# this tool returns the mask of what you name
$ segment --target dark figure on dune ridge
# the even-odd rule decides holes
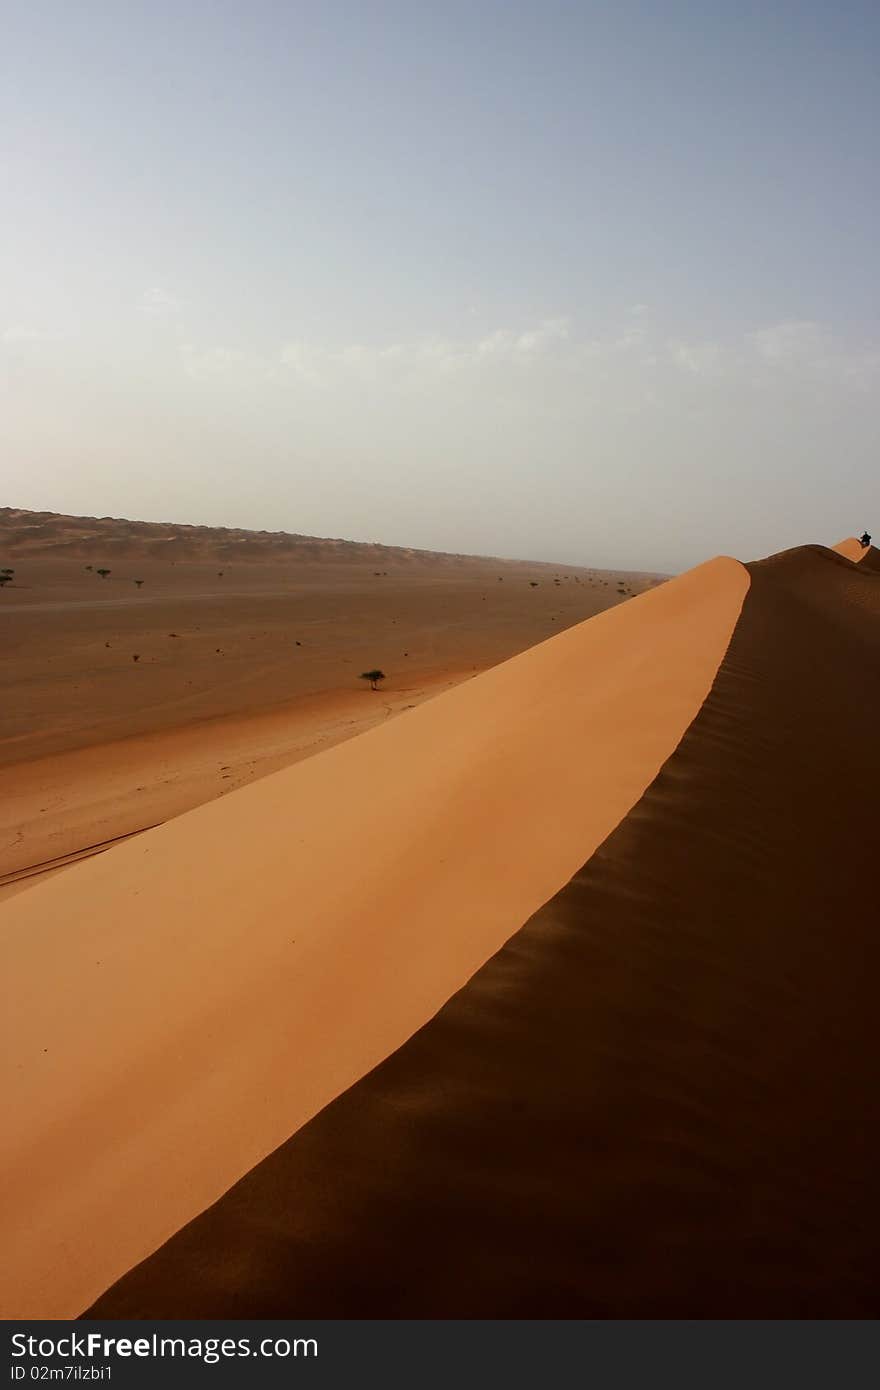
[[[872,537],[866,530],[860,538],[860,543],[863,549],[866,549],[870,546]]]

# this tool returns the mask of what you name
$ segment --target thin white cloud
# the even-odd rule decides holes
[[[5,329],[0,336],[0,340],[9,345],[40,344],[64,341],[67,335],[57,330],[47,329],[28,326],[13,326]]]
[[[671,336],[626,313],[617,327],[601,338],[579,338],[565,317],[548,318],[516,329],[499,328],[472,338],[430,337],[380,344],[356,342],[322,346],[302,339],[286,342],[273,354],[220,346],[200,349],[189,343],[179,347],[181,370],[193,380],[265,385],[273,389],[332,396],[349,391],[436,392],[471,382],[487,392],[547,398],[602,401],[612,410],[637,400],[674,403],[688,382],[713,382],[772,391],[775,381],[814,383],[821,381],[860,389],[880,377],[880,352],[873,346],[865,350],[835,343],[832,336],[811,320],[788,321],[755,329],[737,342]]]
[[[670,360],[683,371],[697,377],[704,377],[715,371],[721,363],[721,346],[715,342],[700,342],[690,343],[677,339],[670,339],[667,344],[667,350]]]
[[[749,335],[754,352],[767,363],[784,364],[814,360],[824,351],[823,331],[818,323],[810,320],[795,320],[781,322],[758,329]]]
[[[172,317],[179,313],[181,305],[177,298],[162,286],[153,286],[144,291],[139,304],[140,312],[149,317]]]

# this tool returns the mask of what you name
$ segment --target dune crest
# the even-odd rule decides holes
[[[860,563],[867,553],[866,549],[862,547],[860,540],[855,537],[849,537],[839,542],[831,548],[837,553],[856,563]]]
[[[573,873],[629,811],[674,749],[705,699],[738,618],[750,580],[738,561],[721,557],[525,652],[388,725],[193,811],[31,889],[0,907],[3,976],[12,986],[3,1021],[3,1076],[10,1114],[3,1156],[6,1251],[1,1297],[4,1316],[71,1316],[419,1028]]]
[[[880,592],[876,574],[821,546],[807,544],[748,566],[752,582],[727,651],[699,713],[644,795],[578,872],[417,1033],[87,1309],[85,1317],[556,1318],[875,1318],[878,1313],[880,1117],[875,1071],[880,941],[869,904],[877,856],[876,790],[880,768],[875,712],[880,691]]]

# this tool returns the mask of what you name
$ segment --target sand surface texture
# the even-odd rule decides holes
[[[871,906],[877,857],[876,789],[880,770],[880,581],[875,568],[809,545],[749,566],[752,585],[708,698],[648,790],[583,865],[423,1028],[93,1305],[95,1316],[542,1317],[872,1317],[880,1313],[880,1206],[876,1199],[880,1144],[876,1066],[879,938]],[[482,864],[440,930],[450,930],[524,859],[545,857],[559,833],[550,797],[527,824],[490,818],[472,831]],[[579,735],[560,711],[568,760],[549,772],[568,824],[595,779],[580,777],[596,731],[592,718]],[[660,604],[641,600],[583,633],[644,615],[641,635],[674,630]],[[685,580],[698,591],[711,580],[727,593],[735,577],[726,565]],[[634,668],[620,671],[619,691],[641,680]],[[615,757],[638,731],[631,723]]]
[[[7,987],[2,1048],[4,1095],[15,1124],[3,1130],[4,1315],[73,1316],[422,1026],[523,923],[562,886],[640,798],[701,707],[732,633],[749,583],[742,565],[720,558],[543,643],[368,733],[185,814],[42,882],[0,905],[0,969]],[[298,1199],[285,1197],[273,1250]],[[489,1164],[486,1179],[503,1187],[515,1179]],[[413,1090],[412,1119],[434,1097]],[[369,1172],[386,1161],[363,1140]],[[249,1251],[238,1273],[248,1283]],[[266,1291],[255,1272],[254,1298]]]

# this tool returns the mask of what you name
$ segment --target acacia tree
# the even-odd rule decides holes
[[[104,580],[112,571],[108,568],[99,568],[97,571],[98,575]]]
[[[379,681],[386,679],[385,674],[381,669],[374,669],[373,670],[362,673],[360,679],[369,680],[370,684],[372,690],[377,690]]]

